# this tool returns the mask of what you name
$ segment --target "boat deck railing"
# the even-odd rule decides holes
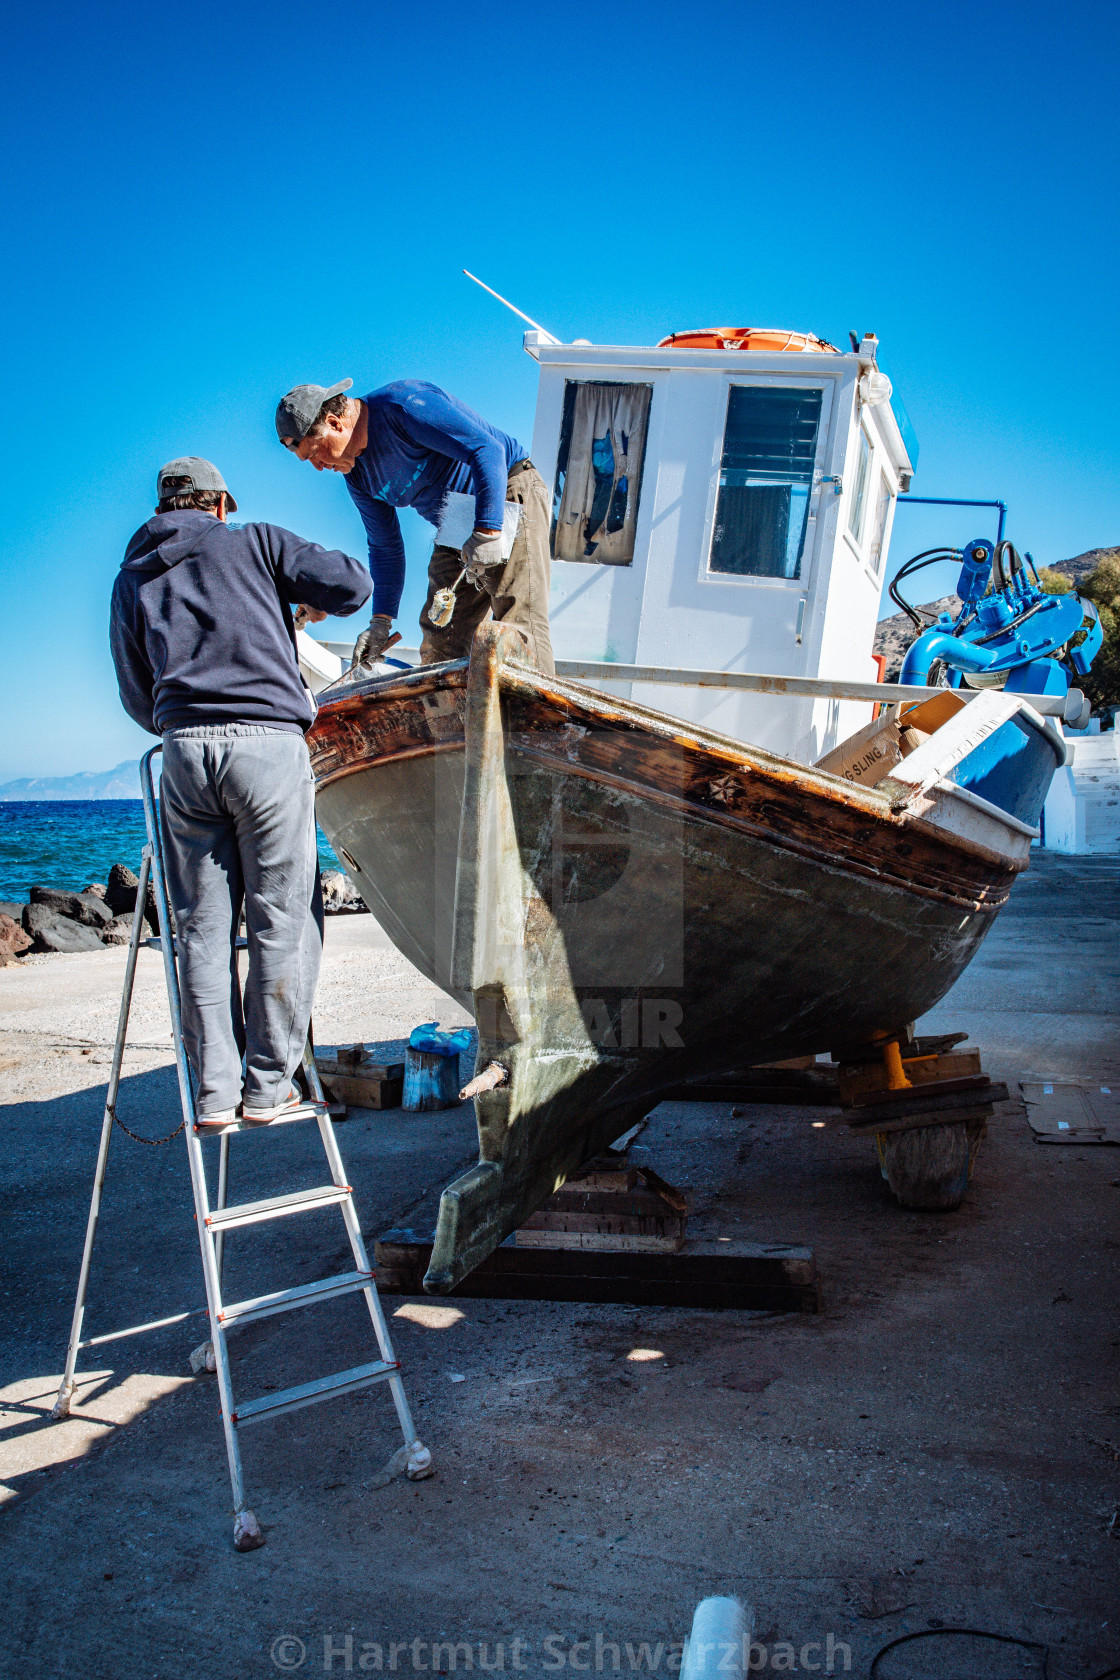
[[[810,678],[737,671],[663,667],[602,661],[556,659],[556,676],[588,682],[637,683],[744,691],[777,696],[891,704],[912,704],[938,695],[944,690],[927,686],[851,681],[832,678]],[[1082,696],[1078,689],[1065,696],[1023,695],[1024,701],[1040,715],[1066,719],[1081,714]],[[328,641],[320,644],[347,662],[352,655],[353,643]],[[408,664],[419,663],[419,650],[397,646],[393,650],[393,658]],[[970,701],[986,690],[957,689],[962,700]]]

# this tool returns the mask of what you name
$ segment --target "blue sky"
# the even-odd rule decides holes
[[[689,5],[368,5],[76,6],[8,13],[0,81],[5,399],[0,408],[1,582],[6,618],[0,778],[104,768],[141,750],[145,738],[120,712],[105,636],[109,593],[126,539],[152,509],[155,468],[182,452],[216,459],[248,519],[265,518],[362,554],[361,525],[341,484],[287,458],[271,430],[275,398],[294,382],[352,376],[361,390],[404,375],[434,379],[525,441],[531,436],[536,380],[517,321],[460,276],[468,266],[562,337],[649,344],[670,330],[714,323],[784,325],[845,342],[848,328],[874,331],[922,442],[915,493],[1004,498],[1011,507],[1010,536],[1047,562],[1120,540],[1115,79],[1118,10],[1101,4]],[[897,516],[891,567],[922,547],[987,529],[986,515],[911,510]],[[421,596],[427,527],[406,515],[410,568],[401,626],[411,634]]]

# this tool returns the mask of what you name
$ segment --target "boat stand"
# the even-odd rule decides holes
[[[172,935],[152,767],[158,746],[147,752],[140,765],[147,838],[143,855],[79,1279],[64,1373],[53,1415],[57,1419],[68,1415],[75,1388],[78,1353],[91,1344],[81,1340],[89,1275],[113,1126],[149,883],[154,890],[161,938],[144,942],[162,949],[182,1114],[179,1129],[185,1133],[210,1323],[210,1341],[192,1355],[192,1367],[213,1369],[216,1374],[233,1498],[233,1546],[249,1552],[265,1543],[257,1517],[246,1500],[238,1431],[245,1425],[384,1381],[388,1383],[404,1440],[405,1470],[414,1481],[432,1475],[431,1453],[418,1439],[338,1146],[310,1044],[305,1049],[301,1071],[309,1101],[283,1116],[283,1123],[312,1120],[317,1123],[331,1181],[316,1188],[232,1206],[227,1205],[229,1140],[243,1125],[234,1121],[218,1135],[217,1199],[211,1206],[201,1135],[196,1124],[193,1083],[184,1045],[175,941]],[[235,1402],[227,1342],[230,1327],[356,1292],[365,1296],[379,1355],[377,1359],[311,1382],[276,1391],[254,1400]],[[335,1205],[341,1211],[354,1261],[354,1270],[256,1298],[226,1303],[221,1292],[224,1232]]]
[[[734,1236],[696,1237],[688,1235],[689,1198],[648,1166],[631,1165],[627,1148],[646,1123],[642,1121],[576,1172],[451,1291],[452,1295],[477,1298],[624,1303],[634,1305],[815,1313],[821,1309],[820,1285],[813,1250],[803,1245],[746,1241]],[[407,1294],[421,1293],[435,1234],[401,1227],[382,1234],[375,1247],[380,1288]]]
[[[839,1107],[852,1135],[869,1137],[875,1144],[882,1173],[902,1206],[929,1211],[955,1209],[964,1197],[979,1146],[997,1102],[1008,1099],[1007,1086],[983,1073],[979,1049],[965,1045],[965,1031],[916,1039],[909,1028],[860,1047],[835,1052],[831,1063],[819,1063],[813,1058],[752,1068],[719,1081],[674,1088],[672,1100]]]

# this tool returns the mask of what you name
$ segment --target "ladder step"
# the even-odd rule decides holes
[[[299,1408],[339,1395],[353,1391],[396,1374],[400,1368],[397,1362],[377,1361],[272,1394],[236,1407],[231,1412],[231,1422],[238,1425]]]
[[[312,1119],[319,1119],[332,1112],[328,1103],[307,1102],[278,1116],[266,1125],[238,1120],[230,1121],[220,1128],[194,1126],[194,1134],[201,1138],[220,1136],[238,1133],[257,1133],[270,1132],[275,1126]],[[338,1105],[343,1113],[345,1105]]]
[[[339,1203],[348,1199],[352,1192],[349,1185],[338,1186],[332,1184],[249,1203],[213,1210],[206,1216],[206,1225],[212,1232],[281,1217]]]
[[[236,1322],[246,1322],[371,1287],[374,1280],[374,1273],[354,1271],[251,1299],[225,1304],[218,1314],[219,1321],[224,1327]]]

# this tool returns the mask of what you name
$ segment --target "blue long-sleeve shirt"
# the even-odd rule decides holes
[[[472,493],[476,498],[476,527],[499,530],[502,526],[509,468],[528,457],[528,451],[514,439],[494,428],[471,409],[429,382],[402,379],[367,395],[368,442],[345,481],[362,519],[368,539],[370,573],[373,580],[372,612],[396,617],[405,578],[405,551],[396,508],[409,505],[437,528],[448,491]]]

